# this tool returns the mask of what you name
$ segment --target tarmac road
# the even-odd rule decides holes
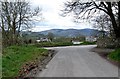
[[[58,51],[58,52],[48,64],[45,69],[41,72],[37,74],[37,77],[118,77],[118,67],[115,66],[110,63],[106,60],[100,57],[97,53],[91,52],[90,53],[90,49],[91,49],[97,45],[85,45],[83,46],[74,46],[60,47],[56,47],[46,48],[49,49],[53,49]]]

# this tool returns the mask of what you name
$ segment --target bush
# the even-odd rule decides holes
[[[117,49],[109,54],[108,57],[113,60],[118,61],[120,62],[120,48],[118,49]]]

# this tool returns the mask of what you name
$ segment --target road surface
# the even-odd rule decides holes
[[[106,60],[100,57],[97,53],[92,52],[88,51],[97,45],[86,45],[84,46],[73,46],[63,47],[59,47],[47,48],[49,49],[53,49],[58,51],[58,52],[48,64],[45,69],[41,72],[37,74],[37,77],[118,77],[118,68],[110,63]]]

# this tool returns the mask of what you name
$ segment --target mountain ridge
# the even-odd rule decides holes
[[[94,29],[84,28],[86,29],[52,29],[39,32],[37,33],[47,35],[49,32],[54,34],[55,36],[59,36],[70,37],[83,36],[91,36],[95,35],[95,36],[100,32],[98,30]]]

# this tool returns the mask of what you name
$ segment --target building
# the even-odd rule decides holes
[[[97,41],[97,38],[93,36],[88,36],[84,39],[89,42],[93,42]]]
[[[41,38],[35,41],[39,43],[40,42],[51,42],[51,40],[47,38]]]
[[[75,44],[79,44],[84,43],[77,40],[73,40],[72,43]]]

